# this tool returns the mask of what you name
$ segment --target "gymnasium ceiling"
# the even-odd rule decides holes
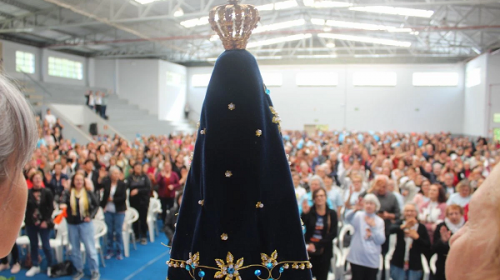
[[[261,18],[260,28],[265,28],[252,36],[248,50],[256,56],[260,63],[278,64],[337,63],[411,63],[438,62],[443,63],[465,61],[482,53],[500,48],[500,1],[484,0],[339,0],[335,1],[319,0],[247,0],[242,2],[259,6]],[[158,58],[187,65],[200,65],[211,63],[223,50],[220,40],[214,38],[206,17],[212,7],[226,3],[221,0],[0,0],[0,38],[41,47],[100,59],[121,58]]]

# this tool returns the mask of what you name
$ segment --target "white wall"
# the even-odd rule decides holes
[[[500,114],[500,54],[488,54],[487,74],[486,79],[487,79],[486,96],[486,109],[484,114],[486,118],[485,122],[487,126],[486,129],[487,135],[485,136],[493,137],[493,130],[496,128],[500,128],[500,123],[494,123],[494,114]]]
[[[42,58],[41,51],[39,48],[31,46],[19,44],[7,41],[1,40],[0,41],[2,45],[3,67],[4,71],[9,77],[19,79],[23,79],[24,77],[23,73],[17,72],[16,69],[16,52],[17,50],[33,53],[35,57],[35,74],[29,74],[32,78],[36,80],[40,80],[41,74],[41,68]]]
[[[160,61],[158,60],[124,59],[126,60],[118,60],[118,67],[119,71],[118,80],[118,88],[117,92],[119,96],[126,99],[133,104],[137,104],[139,108],[147,110],[152,114],[158,115],[159,111],[159,77]]]
[[[186,102],[186,78],[187,70],[184,66],[164,61],[160,61],[159,64],[158,78],[159,82],[158,111],[159,120],[164,120],[175,121],[184,119],[184,109]],[[167,72],[175,73],[173,75],[181,79],[178,81],[174,81],[167,79]]]
[[[413,131],[422,132],[426,131],[430,132],[449,131],[453,133],[461,133],[463,125],[463,64],[444,64],[428,65],[416,64],[414,65],[350,65],[264,66],[260,67],[261,72],[281,72],[283,76],[283,85],[279,87],[270,87],[272,100],[282,119],[282,128],[303,130],[305,124],[329,125],[329,129],[370,130],[395,130],[407,132]],[[397,73],[398,77],[397,87],[355,87],[352,83],[353,73],[357,71],[392,71]],[[413,87],[412,82],[412,72],[447,72],[449,71],[459,73],[459,86],[453,87]],[[298,87],[295,82],[295,75],[301,71],[320,72],[338,72],[339,84],[334,87]],[[207,88],[193,88],[191,82],[192,74],[206,74],[212,71],[211,67],[188,68],[188,101],[193,111],[200,113]]]
[[[487,136],[486,111],[487,89],[487,67],[488,55],[486,54],[478,57],[468,63],[465,68],[465,73],[470,70],[476,68],[481,68],[481,83],[472,87],[465,87],[464,102],[464,117],[463,132],[465,135],[482,136]]]
[[[94,68],[93,72],[94,76],[95,87],[104,88],[112,90],[113,92],[117,92],[116,84],[117,82],[116,77],[117,79],[117,66],[116,68],[117,61],[113,59],[111,60],[99,59],[95,59]]]

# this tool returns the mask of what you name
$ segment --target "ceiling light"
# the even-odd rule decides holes
[[[372,24],[353,22],[330,20],[319,19],[315,18],[316,19],[311,19],[311,23],[312,23],[316,25],[322,25],[334,27],[347,28],[355,29],[372,30],[384,30],[389,31],[401,29],[402,28],[398,28],[391,26]]]
[[[182,9],[180,7],[178,10],[174,12],[174,17],[179,17],[184,15],[184,13]]]
[[[350,10],[374,13],[385,14],[396,15],[416,17],[429,18],[434,14],[434,11],[430,10],[415,9],[409,8],[404,8],[385,6],[367,6],[363,7],[353,7],[349,8]]]
[[[331,48],[335,48],[336,44],[335,46],[335,43],[331,42],[329,43],[328,44],[327,42],[326,47]]]
[[[134,1],[139,3],[142,4],[148,4],[154,2],[161,1],[159,0],[134,0]]]
[[[340,34],[324,33],[320,33],[322,34],[318,34],[318,37],[323,38],[335,39],[349,41],[378,44],[383,45],[387,45],[401,47],[410,47],[412,43],[407,41],[401,41],[385,39],[375,38],[372,37],[356,36]]]
[[[351,3],[335,1],[331,1],[311,0],[304,0],[303,2],[305,6],[317,8],[336,8],[347,7],[351,7],[352,5]]]
[[[197,26],[209,24],[208,20],[208,16],[204,16],[206,17],[197,18],[184,21],[180,22],[181,25],[187,28],[189,28]]]
[[[261,46],[268,45],[276,44],[285,42],[294,41],[310,38],[313,36],[310,34],[296,34],[298,35],[293,35],[284,37],[280,37],[266,40],[251,42],[247,45],[247,48],[252,48]]]
[[[290,0],[288,1],[277,2],[275,3],[262,5],[260,6],[256,6],[257,10],[262,11],[280,10],[292,8],[298,6],[297,2],[294,0]]]
[[[301,59],[314,58],[337,58],[337,55],[298,55],[297,58]]]
[[[298,19],[300,20],[295,20],[278,23],[261,26],[257,27],[252,33],[258,33],[276,30],[283,29],[305,25],[305,23],[306,23],[304,19]]]

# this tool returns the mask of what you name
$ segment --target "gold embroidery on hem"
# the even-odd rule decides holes
[[[194,255],[190,252],[188,261],[171,259],[167,263],[169,267],[178,268],[185,268],[193,280],[199,279],[203,280],[205,273],[202,269],[212,270],[216,270],[214,278],[219,279],[226,278],[223,280],[243,280],[240,275],[239,271],[251,268],[261,268],[268,273],[268,277],[260,278],[262,271],[258,269],[254,272],[258,280],[266,280],[270,278],[277,280],[281,278],[283,272],[291,267],[293,269],[297,270],[312,269],[312,264],[308,261],[285,261],[277,262],[278,254],[276,250],[269,256],[261,252],[261,257],[262,263],[244,266],[244,258],[240,258],[234,263],[235,257],[229,252],[228,252],[225,263],[223,259],[215,259],[216,267],[199,265],[199,261],[200,257],[199,252]],[[279,272],[279,277],[275,278],[273,277],[273,272],[277,267]],[[197,275],[196,273],[196,269],[200,269]]]

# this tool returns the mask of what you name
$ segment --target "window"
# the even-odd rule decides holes
[[[49,75],[52,76],[66,78],[82,80],[83,78],[83,66],[81,62],[79,62],[67,59],[55,57],[48,57],[48,67]]]
[[[262,73],[262,77],[264,84],[268,87],[277,86],[281,86],[283,83],[282,74],[280,73],[264,73],[266,72]]]
[[[353,76],[353,85],[356,86],[397,86],[397,74],[394,72],[355,72]]]
[[[211,74],[196,74],[192,76],[192,80],[191,82],[193,87],[208,87],[209,82],[211,77]]]
[[[414,72],[413,75],[413,86],[458,86],[459,78],[458,73],[450,72]]]
[[[34,54],[27,52],[20,51],[16,51],[16,71],[19,72],[31,73],[31,74],[35,73],[35,58]]]
[[[297,73],[296,78],[296,82],[297,86],[338,86],[338,73],[330,72],[303,72],[301,73]]]
[[[471,87],[479,85],[481,82],[481,68],[475,68],[471,69],[467,69],[466,76],[466,87]]]

